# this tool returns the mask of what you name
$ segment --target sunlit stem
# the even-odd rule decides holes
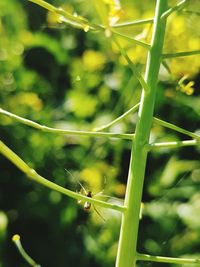
[[[46,9],[51,12],[57,13],[57,14],[61,15],[61,22],[65,22],[66,23],[71,24],[71,26],[75,26],[73,27],[84,29],[82,30],[87,31],[91,28],[90,27],[88,23],[87,19],[84,18],[79,16],[75,16],[67,12],[61,8],[58,8],[54,6],[43,0],[27,0],[34,3]]]
[[[42,7],[50,11],[51,12],[56,12],[57,10],[57,8],[45,1],[41,0],[27,0],[41,6]]]
[[[134,134],[124,134],[116,133],[98,132],[84,131],[68,130],[60,129],[56,128],[48,127],[44,125],[41,125],[31,120],[23,118],[5,110],[0,108],[0,114],[5,115],[16,121],[42,131],[45,132],[57,134],[66,135],[86,136],[89,137],[96,137],[115,138],[130,140],[133,140],[134,138]]]
[[[174,12],[179,10],[183,8],[187,2],[189,0],[183,0],[180,2],[175,6],[169,9],[165,12],[163,14],[161,17],[161,19],[165,19]]]
[[[125,200],[125,204],[127,208],[126,212],[123,213],[120,234],[117,257],[116,263],[116,267],[136,267],[137,255],[137,245],[140,210],[143,188],[144,177],[148,152],[146,146],[149,142],[150,133],[152,124],[158,77],[162,55],[166,24],[166,20],[161,20],[161,16],[167,9],[168,0],[156,0],[156,8],[153,32],[151,44],[151,48],[148,53],[145,75],[145,81],[148,86],[148,91],[145,87],[142,91],[138,116],[138,120],[136,126],[135,137],[135,141],[132,146],[131,156],[128,179]]]
[[[183,57],[196,55],[200,54],[200,50],[194,50],[192,51],[179,52],[175,53],[170,53],[166,54],[168,53],[162,55],[163,58],[170,58]]]
[[[30,266],[37,267],[42,267],[34,261],[27,253],[24,249],[22,245],[20,240],[20,236],[17,234],[15,234],[12,238],[12,240],[16,246],[19,252],[24,259]]]
[[[131,60],[127,54],[125,50],[119,43],[116,38],[113,37],[113,40],[117,46],[119,48],[120,52],[126,60],[133,73],[138,80],[144,90],[148,92],[149,91],[149,87],[140,73],[137,69],[135,65]]]
[[[53,190],[73,198],[78,200],[87,201],[93,204],[101,206],[101,207],[108,208],[123,212],[123,211],[127,209],[123,206],[118,205],[102,201],[92,198],[85,196],[62,187],[46,179],[38,174],[35,170],[31,168],[15,153],[9,148],[1,141],[0,142],[0,153],[6,157],[9,160],[18,168],[23,172],[32,180],[49,188]]]
[[[156,143],[152,143],[146,146],[148,150],[150,150],[158,148],[158,149],[163,148],[167,148],[171,149],[172,148],[176,148],[192,146],[196,146],[200,145],[200,139],[199,141],[195,140],[186,140],[184,141],[180,141],[164,142]]]
[[[153,18],[148,18],[150,19],[137,20],[129,22],[120,23],[112,25],[111,24],[111,28],[124,28],[132,26],[136,26],[150,23],[153,23]]]
[[[162,60],[162,64],[166,71],[171,75],[172,73],[170,68],[168,64],[165,60]]]
[[[154,116],[153,121],[156,123],[163,126],[164,127],[168,128],[177,132],[184,134],[193,138],[198,140],[200,140],[200,135],[197,134],[184,129],[168,122],[162,120],[155,117]],[[105,125],[101,126],[102,127],[95,128],[95,131],[100,131],[106,129],[115,124],[121,121],[127,116],[131,113],[136,111],[138,109],[139,105],[139,103],[137,104],[126,112],[114,120]],[[184,144],[184,147],[186,143],[182,142],[184,143],[178,143],[180,144]],[[193,143],[192,139],[190,142],[192,141]],[[191,144],[193,144],[192,142]],[[189,146],[189,143],[188,144]]]
[[[200,135],[194,133],[186,130],[180,127],[176,126],[175,125],[162,120],[157,118],[154,118],[153,120],[160,125],[161,125],[165,127],[173,130],[186,135],[198,140],[200,140]]]
[[[150,50],[148,49],[150,49],[150,45],[146,43],[133,38],[129,36],[123,34],[119,32],[117,32],[113,30],[111,30],[112,34],[113,34],[121,38],[122,39],[126,40],[132,43],[136,43],[135,44],[145,48],[146,49]]]
[[[158,262],[167,263],[184,264],[195,264],[195,266],[199,266],[200,262],[200,259],[193,259],[179,258],[165,257],[157,256],[153,256],[145,254],[142,254],[138,253],[137,255],[137,259],[141,261],[145,261]]]
[[[127,117],[129,114],[138,110],[140,103],[138,103],[120,116],[114,120],[104,125],[94,129],[94,131],[101,131],[108,128],[117,123],[118,123]]]

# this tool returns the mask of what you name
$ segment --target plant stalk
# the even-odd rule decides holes
[[[36,182],[48,188],[75,199],[90,202],[88,203],[95,204],[101,206],[105,208],[109,208],[123,212],[126,208],[125,206],[121,206],[119,205],[106,202],[93,198],[77,193],[58,185],[46,179],[40,175],[33,169],[28,166],[20,157],[9,148],[0,140],[0,154],[4,155],[7,159],[11,161],[14,165],[24,173],[28,176],[27,177]]]
[[[167,0],[157,0],[155,13],[153,34],[151,44],[151,48],[148,54],[145,76],[145,80],[150,90],[144,90],[143,88],[140,104],[139,115],[135,135],[135,141],[132,146],[132,150],[127,187],[125,199],[125,204],[127,208],[122,217],[122,221],[116,263],[116,267],[135,267],[137,258],[137,245],[139,221],[141,198],[142,198],[143,184],[148,150],[146,149],[146,145],[149,144],[149,137],[153,118],[153,114],[158,76],[162,56],[162,52],[166,25],[166,20],[161,18],[162,14],[167,10]]]
[[[149,24],[153,23],[153,18],[148,18],[150,19],[146,19],[131,21],[129,22],[119,23],[112,25],[111,28],[124,28],[132,26],[136,26],[146,24],[150,23]]]
[[[138,252],[138,260],[145,261],[158,262],[167,263],[184,264],[195,264],[195,266],[197,266],[196,264],[198,264],[199,266],[200,260],[200,259],[183,258],[177,258],[167,257],[155,256],[144,254],[139,254]]]
[[[0,114],[10,117],[12,119],[21,123],[42,131],[45,132],[57,134],[66,135],[84,136],[91,137],[96,137],[115,138],[130,140],[133,140],[134,138],[134,134],[122,134],[118,133],[102,132],[81,131],[73,130],[67,130],[49,127],[48,127],[44,125],[40,125],[40,124],[33,121],[16,115],[1,108],[0,109]]]
[[[192,51],[188,51],[173,53],[167,53],[162,55],[162,56],[164,59],[169,58],[183,57],[190,56],[198,55],[200,54],[200,50],[194,50]]]
[[[161,148],[168,148],[166,149],[177,148],[191,146],[196,146],[200,145],[200,141],[198,140],[187,140],[183,141],[176,141],[168,142],[154,143],[147,145],[147,148],[150,150],[158,148],[160,149]]]

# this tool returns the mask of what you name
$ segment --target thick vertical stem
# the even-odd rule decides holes
[[[160,65],[163,46],[166,23],[165,19],[161,20],[161,16],[167,9],[167,0],[157,0],[154,23],[154,27],[150,52],[149,50],[145,75],[145,79],[150,89],[149,91],[143,89],[140,105],[138,122],[137,123],[134,142],[132,146],[132,153],[131,157],[125,202],[127,209],[123,214],[120,235],[117,258],[116,263],[116,267],[135,267],[137,256],[137,239],[139,222],[140,206],[142,196],[144,176],[146,167],[147,151],[145,147],[149,142],[149,138],[153,116],[153,114],[158,76]]]

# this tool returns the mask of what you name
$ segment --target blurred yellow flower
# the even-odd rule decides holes
[[[177,16],[173,18],[175,23],[173,25],[173,34],[177,36],[183,33],[184,33],[185,29],[185,21],[184,17],[180,16],[177,17]]]
[[[174,15],[169,17],[166,37],[165,42],[165,53],[173,53],[187,51],[200,50],[200,43],[199,38],[195,30],[198,28],[198,20],[193,20],[193,27],[189,26],[186,16],[174,14]],[[184,73],[188,73],[189,76],[193,76],[198,73],[200,66],[200,55],[196,55],[194,56],[190,56],[170,59],[168,62],[174,76],[179,77]],[[187,93],[190,94],[192,93],[191,84],[189,84],[187,89]]]
[[[17,106],[21,106],[20,105],[29,107],[36,111],[40,111],[41,110],[43,106],[43,102],[42,101],[36,93],[30,92],[22,92],[24,93],[20,93],[16,96],[11,99],[9,103],[11,107],[15,108],[17,103]]]
[[[76,93],[78,92],[75,90],[73,91],[71,91],[68,96],[69,104],[69,108],[77,117],[84,118],[90,116],[92,116],[96,110],[98,103],[97,99],[94,97],[90,95],[83,92]],[[84,106],[83,104],[84,102]]]
[[[102,177],[101,173],[97,168],[91,167],[90,168],[86,168],[81,171],[80,176],[81,180],[82,180],[88,185],[89,189],[90,190],[94,193],[92,194],[98,193],[102,188]]]
[[[103,53],[92,50],[86,50],[84,53],[82,58],[84,67],[86,69],[89,71],[94,71],[101,70],[104,66],[106,62],[106,58]]]
[[[126,185],[121,183],[120,184],[116,184],[115,187],[114,193],[115,193],[117,197],[122,198],[126,197],[125,196],[126,189]]]
[[[189,37],[188,44],[188,48],[191,50],[195,50],[199,48],[200,48],[200,41],[198,37],[191,37],[190,39]]]
[[[109,25],[112,25],[116,23],[121,17],[123,13],[123,11],[121,7],[120,1],[118,0],[103,0],[104,3],[108,5],[108,9]]]

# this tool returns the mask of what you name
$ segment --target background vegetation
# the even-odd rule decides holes
[[[127,110],[139,101],[140,93],[139,85],[116,48],[103,35],[96,32],[85,32],[59,24],[58,18],[28,1],[0,0],[0,96],[1,106],[11,112],[49,126],[67,129],[91,130],[112,120]],[[26,266],[11,242],[12,235],[19,232],[26,250],[43,266],[53,267],[72,266],[114,266],[119,231],[120,219],[118,212],[99,210],[105,219],[105,223],[94,210],[86,214],[82,207],[73,200],[31,182],[7,160],[0,155],[0,267]],[[198,256],[200,249],[200,224],[199,220],[200,202],[200,151],[198,147],[172,150],[166,149],[152,151],[148,161],[143,199],[144,205],[143,217],[140,224],[139,251],[155,255],[176,256],[188,255]],[[60,136],[40,132],[14,122],[6,117],[1,116],[1,139],[43,176],[61,185],[79,191],[77,179],[81,180],[85,186],[95,193],[104,189],[105,194],[120,198],[124,197],[131,146],[130,141],[95,139],[86,137]],[[197,131],[200,127],[200,99],[199,85],[200,55],[169,60],[170,74],[162,66],[155,112],[156,116],[191,131]],[[200,9],[199,1],[192,1],[186,8],[194,13],[179,12],[171,16],[168,23],[165,45],[165,52],[170,53],[180,51],[200,49],[199,14],[194,12]],[[118,13],[112,14],[112,6],[107,6],[110,13],[110,19],[116,19],[120,22],[152,17],[154,13],[155,1],[124,1],[118,7]],[[70,12],[76,12],[94,22],[101,22],[95,2],[81,0],[61,1],[50,1],[57,6],[61,6]],[[122,39],[121,42],[139,68],[143,70],[147,53],[144,49]],[[152,141],[183,140],[184,136],[158,126],[154,126],[151,137]],[[151,27],[149,23],[145,26],[124,28],[117,30],[129,36],[137,36],[146,42],[150,41]],[[129,115],[124,121],[110,128],[112,132],[133,133],[137,115]],[[155,263],[142,263],[142,266],[162,266]],[[182,85],[178,85],[178,80],[187,75]],[[64,170],[69,169],[75,179]]]

